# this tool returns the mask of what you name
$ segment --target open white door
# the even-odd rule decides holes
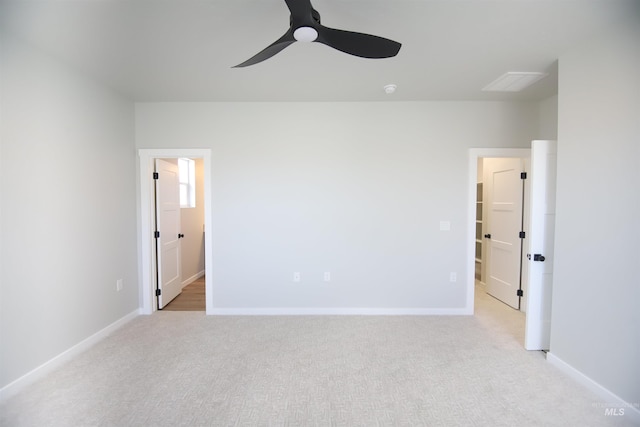
[[[516,309],[520,308],[520,297],[517,292],[520,288],[522,251],[520,232],[523,231],[523,184],[521,174],[524,170],[523,160],[518,158],[497,158],[484,160],[484,183],[489,185],[488,194],[487,229],[488,233],[484,236],[487,248],[486,287],[487,293]]]
[[[173,164],[160,159],[155,160],[156,173],[154,177],[156,192],[156,236],[157,270],[157,285],[158,309],[162,309],[182,291],[180,237],[180,226],[179,172],[177,164]]]
[[[550,341],[552,280],[553,276],[555,211],[556,201],[556,170],[557,158],[555,141],[536,140],[532,142],[531,169],[530,223],[529,244],[528,254],[529,262],[528,300],[526,309],[525,346],[526,350],[548,350]]]

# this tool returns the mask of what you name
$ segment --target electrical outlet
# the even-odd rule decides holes
[[[294,272],[293,275],[293,282],[300,282],[301,280],[301,276],[300,272]]]
[[[457,273],[455,272],[451,272],[450,275],[450,282],[456,282],[457,280]]]
[[[118,279],[116,282],[116,291],[120,292],[123,288],[123,279]]]
[[[324,281],[327,282],[331,281],[331,273],[329,272],[324,272]]]

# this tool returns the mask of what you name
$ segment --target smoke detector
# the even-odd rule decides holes
[[[393,84],[389,84],[384,86],[384,90],[386,94],[392,94],[396,91],[397,87],[397,85]]]

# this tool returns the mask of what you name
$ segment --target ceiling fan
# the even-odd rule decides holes
[[[290,27],[284,35],[253,57],[233,67],[234,68],[250,66],[263,61],[275,55],[296,41],[307,42],[318,42],[351,55],[367,58],[387,58],[395,56],[399,52],[401,44],[395,41],[372,35],[335,29],[323,26],[320,21],[320,15],[312,6],[310,0],[285,0],[290,12]]]

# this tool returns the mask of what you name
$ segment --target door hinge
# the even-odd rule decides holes
[[[522,289],[518,289],[517,292],[517,296],[522,297],[523,297],[523,291]]]
[[[159,173],[157,172],[153,172],[153,179],[155,180],[159,179]]]
[[[520,231],[522,232],[519,232],[519,238],[524,239],[526,237],[526,233],[524,231]]]
[[[525,180],[523,179],[527,179],[527,173],[525,172],[520,172],[522,173],[520,175],[521,179]]]
[[[161,296],[161,289],[156,289],[155,294],[157,296]]]
[[[160,233],[159,231],[155,231],[154,234],[154,238],[158,238],[160,237]]]

